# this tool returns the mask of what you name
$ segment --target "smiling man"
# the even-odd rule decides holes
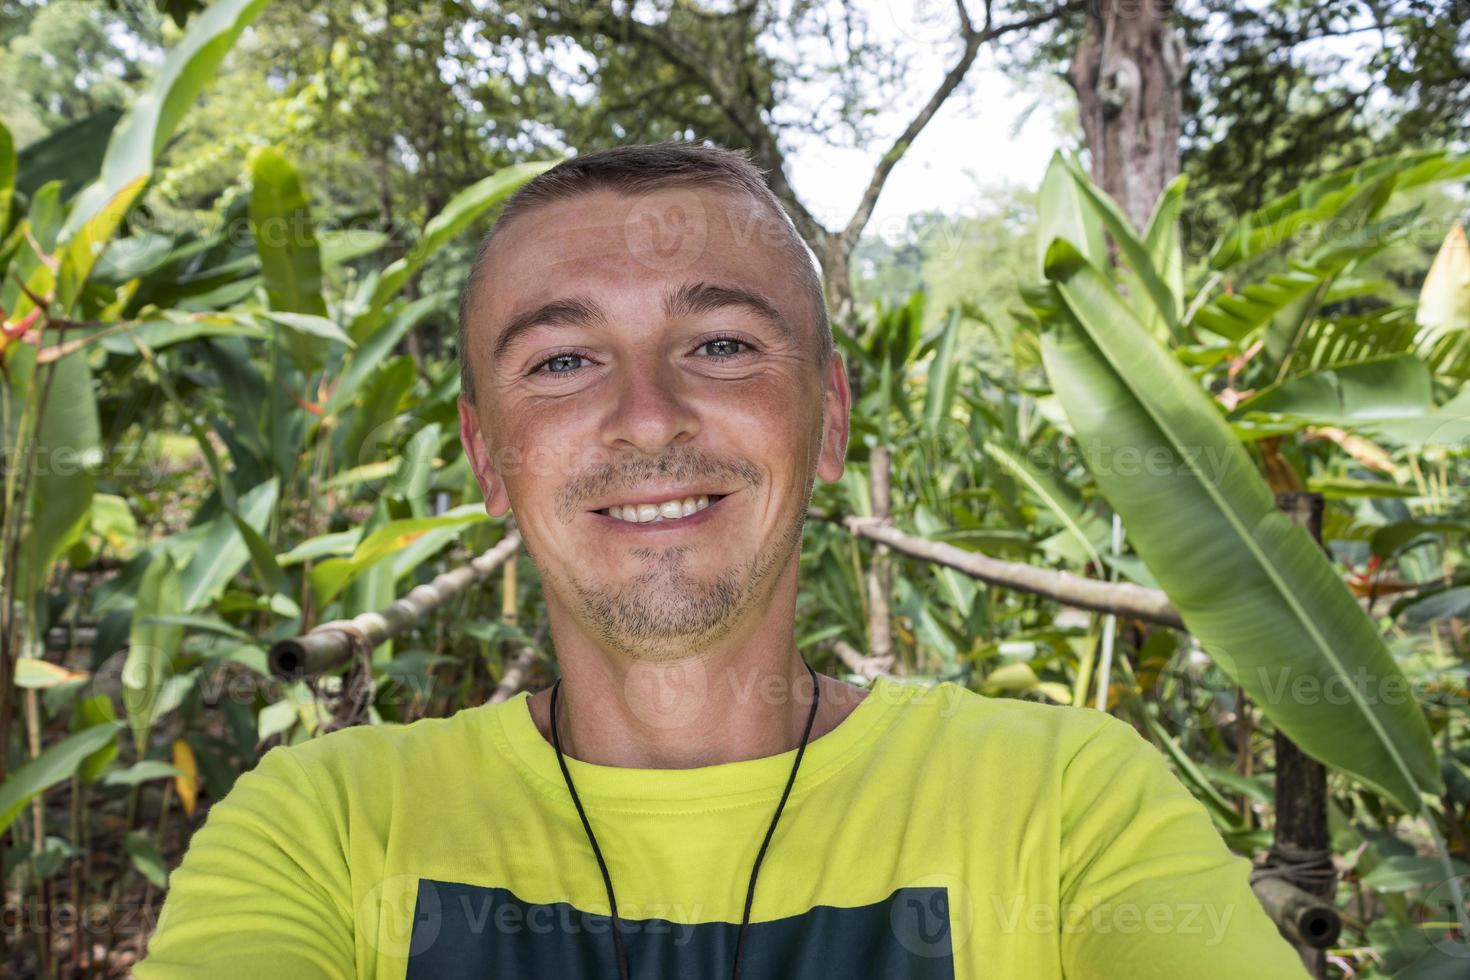
[[[812,260],[784,212],[744,156],[714,147],[661,143],[585,154],[545,172],[512,197],[476,259],[461,301],[462,440],[492,516],[512,513],[540,577],[560,678],[550,689],[408,725],[355,728],[268,753],[212,811],[175,875],[159,927],[137,977],[290,977],[703,978],[1200,978],[1304,976],[1299,963],[1250,893],[1247,861],[1228,852],[1205,811],[1131,727],[1103,713],[980,697],[951,683],[922,688],[880,678],[870,691],[812,672],[793,637],[803,523],[814,480],[842,477],[851,401]]]

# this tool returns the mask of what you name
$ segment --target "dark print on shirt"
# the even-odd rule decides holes
[[[609,917],[581,911],[566,903],[532,905],[507,890],[420,878],[406,980],[470,978],[504,980],[609,980],[618,976]],[[941,887],[899,888],[881,902],[854,908],[819,906],[783,920],[750,923],[745,942],[741,980],[809,980],[879,978],[886,980],[954,980],[947,890]],[[700,980],[729,976],[739,923],[715,922],[688,924],[659,919],[620,919],[632,980]]]

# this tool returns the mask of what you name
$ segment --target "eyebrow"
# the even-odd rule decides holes
[[[670,319],[694,316],[727,308],[742,308],[763,319],[776,329],[787,342],[794,342],[795,336],[792,326],[771,301],[755,292],[738,287],[725,286],[704,282],[692,282],[666,292],[663,298],[663,314]],[[609,317],[600,305],[587,297],[572,297],[552,301],[514,316],[499,333],[493,347],[493,359],[500,359],[527,332],[540,326],[569,326],[592,327],[607,325]]]

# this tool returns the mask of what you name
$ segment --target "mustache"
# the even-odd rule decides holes
[[[586,508],[582,504],[595,495],[636,487],[655,478],[683,482],[698,479],[709,479],[731,484],[738,488],[755,488],[762,483],[760,468],[742,458],[716,456],[679,446],[657,456],[623,456],[589,469],[556,491],[553,503],[559,518],[568,523]]]

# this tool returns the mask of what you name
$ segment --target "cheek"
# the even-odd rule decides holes
[[[740,398],[724,399],[704,413],[706,419],[717,419],[706,445],[715,452],[724,451],[747,458],[756,463],[775,486],[801,482],[808,457],[814,456],[819,420],[812,421],[805,402],[788,386],[762,391],[742,391]]]
[[[539,507],[543,503],[550,505],[552,489],[563,484],[578,472],[578,466],[584,464],[589,435],[588,423],[574,414],[543,405],[532,408],[508,410],[501,417],[507,421],[497,434],[500,447],[495,454],[510,493],[521,506]]]

